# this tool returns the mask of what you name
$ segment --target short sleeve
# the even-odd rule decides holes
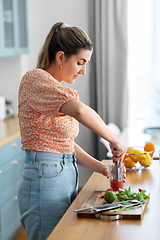
[[[19,105],[23,104],[24,109],[25,107],[29,107],[34,111],[45,115],[46,116],[53,117],[57,117],[61,115],[60,113],[60,109],[62,105],[70,100],[74,99],[79,100],[79,97],[77,91],[73,90],[73,89],[61,86],[59,82],[52,77],[49,73],[41,69],[35,69],[28,72],[23,76],[19,89]]]

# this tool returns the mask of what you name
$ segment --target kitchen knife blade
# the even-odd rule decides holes
[[[119,203],[106,204],[104,205],[94,207],[92,206],[84,208],[82,208],[74,210],[74,212],[86,211],[88,210],[98,212],[108,211],[111,210],[123,208],[127,208],[126,209],[133,206],[139,206],[137,205],[141,206],[142,204],[142,203],[136,200],[137,201],[128,201],[128,205],[126,201]]]

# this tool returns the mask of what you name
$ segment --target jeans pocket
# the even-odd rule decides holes
[[[60,161],[56,163],[48,163],[46,162],[42,164],[42,177],[50,178],[61,174],[64,169],[64,165],[62,161]]]
[[[29,210],[30,195],[31,179],[29,178],[23,177],[23,179],[20,186],[18,193],[18,200],[19,208],[21,215],[28,210]]]

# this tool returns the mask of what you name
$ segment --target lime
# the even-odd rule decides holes
[[[104,198],[107,203],[111,203],[115,201],[116,197],[115,193],[112,191],[107,191],[106,193],[105,191]]]

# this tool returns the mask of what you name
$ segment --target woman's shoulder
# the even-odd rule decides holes
[[[78,92],[74,89],[67,87],[62,87],[65,93],[69,95],[74,96],[78,99],[79,99],[79,96]]]
[[[46,71],[42,69],[38,68],[37,68],[30,70],[24,74],[23,78],[22,79],[22,84],[39,87],[46,89],[47,88],[51,90],[55,93],[56,92],[61,95],[61,94],[64,95],[64,94],[69,96],[73,96],[79,99],[79,95],[77,91],[74,89],[68,87],[62,86],[51,74]]]
[[[35,69],[30,70],[25,73],[22,78],[22,83],[27,82],[33,85],[36,84],[41,84],[45,83],[45,84],[53,82],[53,78],[49,73],[44,70],[39,68],[35,68]]]
[[[47,74],[44,70],[39,68],[35,68],[35,69],[30,70],[25,73],[23,77],[30,76],[41,76],[42,78],[43,74],[45,76]]]

